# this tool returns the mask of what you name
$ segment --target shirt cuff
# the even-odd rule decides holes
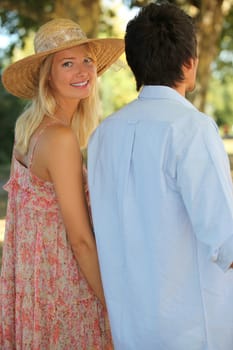
[[[230,266],[233,262],[233,236],[232,236],[226,240],[221,247],[220,247],[216,249],[212,250],[211,255],[211,260],[215,263],[225,272],[229,269]]]

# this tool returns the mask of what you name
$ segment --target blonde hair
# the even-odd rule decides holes
[[[51,69],[53,55],[50,55],[42,62],[39,73],[39,80],[38,93],[37,95],[26,108],[24,112],[19,117],[16,123],[15,130],[15,147],[19,153],[23,155],[27,154],[30,140],[31,137],[42,121],[45,116],[53,117],[57,106],[50,87],[48,81],[49,74]],[[90,96],[80,101],[73,117],[71,126],[78,138],[81,149],[86,147],[89,137],[98,124],[99,120],[99,114],[100,108],[97,79],[93,86]]]

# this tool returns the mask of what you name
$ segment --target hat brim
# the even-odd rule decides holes
[[[6,90],[16,96],[25,99],[31,99],[35,97],[38,91],[39,79],[39,71],[41,63],[48,55],[67,49],[87,43],[93,46],[97,62],[97,75],[99,76],[105,72],[120,56],[124,51],[124,40],[115,38],[104,38],[102,39],[89,39],[68,41],[63,45],[56,48],[28,56],[12,64],[3,71],[2,78],[2,82]]]

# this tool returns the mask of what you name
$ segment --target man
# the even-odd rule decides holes
[[[233,193],[228,159],[216,126],[211,118],[201,113],[185,98],[185,94],[194,88],[198,60],[194,25],[190,17],[180,9],[170,4],[151,4],[141,9],[137,16],[128,23],[125,39],[127,61],[136,79],[137,89],[141,89],[138,98],[105,120],[95,132],[89,144],[89,182],[94,226],[99,254],[102,276],[115,346],[115,350],[233,350],[233,271],[231,267],[233,259]]]

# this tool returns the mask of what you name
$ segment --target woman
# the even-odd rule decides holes
[[[65,350],[111,349],[111,336],[105,321],[105,304],[95,243],[89,218],[85,196],[82,158],[80,149],[86,145],[88,136],[97,124],[98,99],[96,86],[97,78],[120,56],[124,49],[123,39],[88,39],[78,24],[68,19],[55,19],[43,25],[35,36],[35,54],[25,58],[11,65],[4,71],[2,79],[6,89],[15,96],[32,100],[30,105],[19,118],[16,124],[15,139],[10,180],[4,187],[9,193],[1,277],[0,299],[1,303],[1,323],[0,344],[1,349],[37,349]]]

